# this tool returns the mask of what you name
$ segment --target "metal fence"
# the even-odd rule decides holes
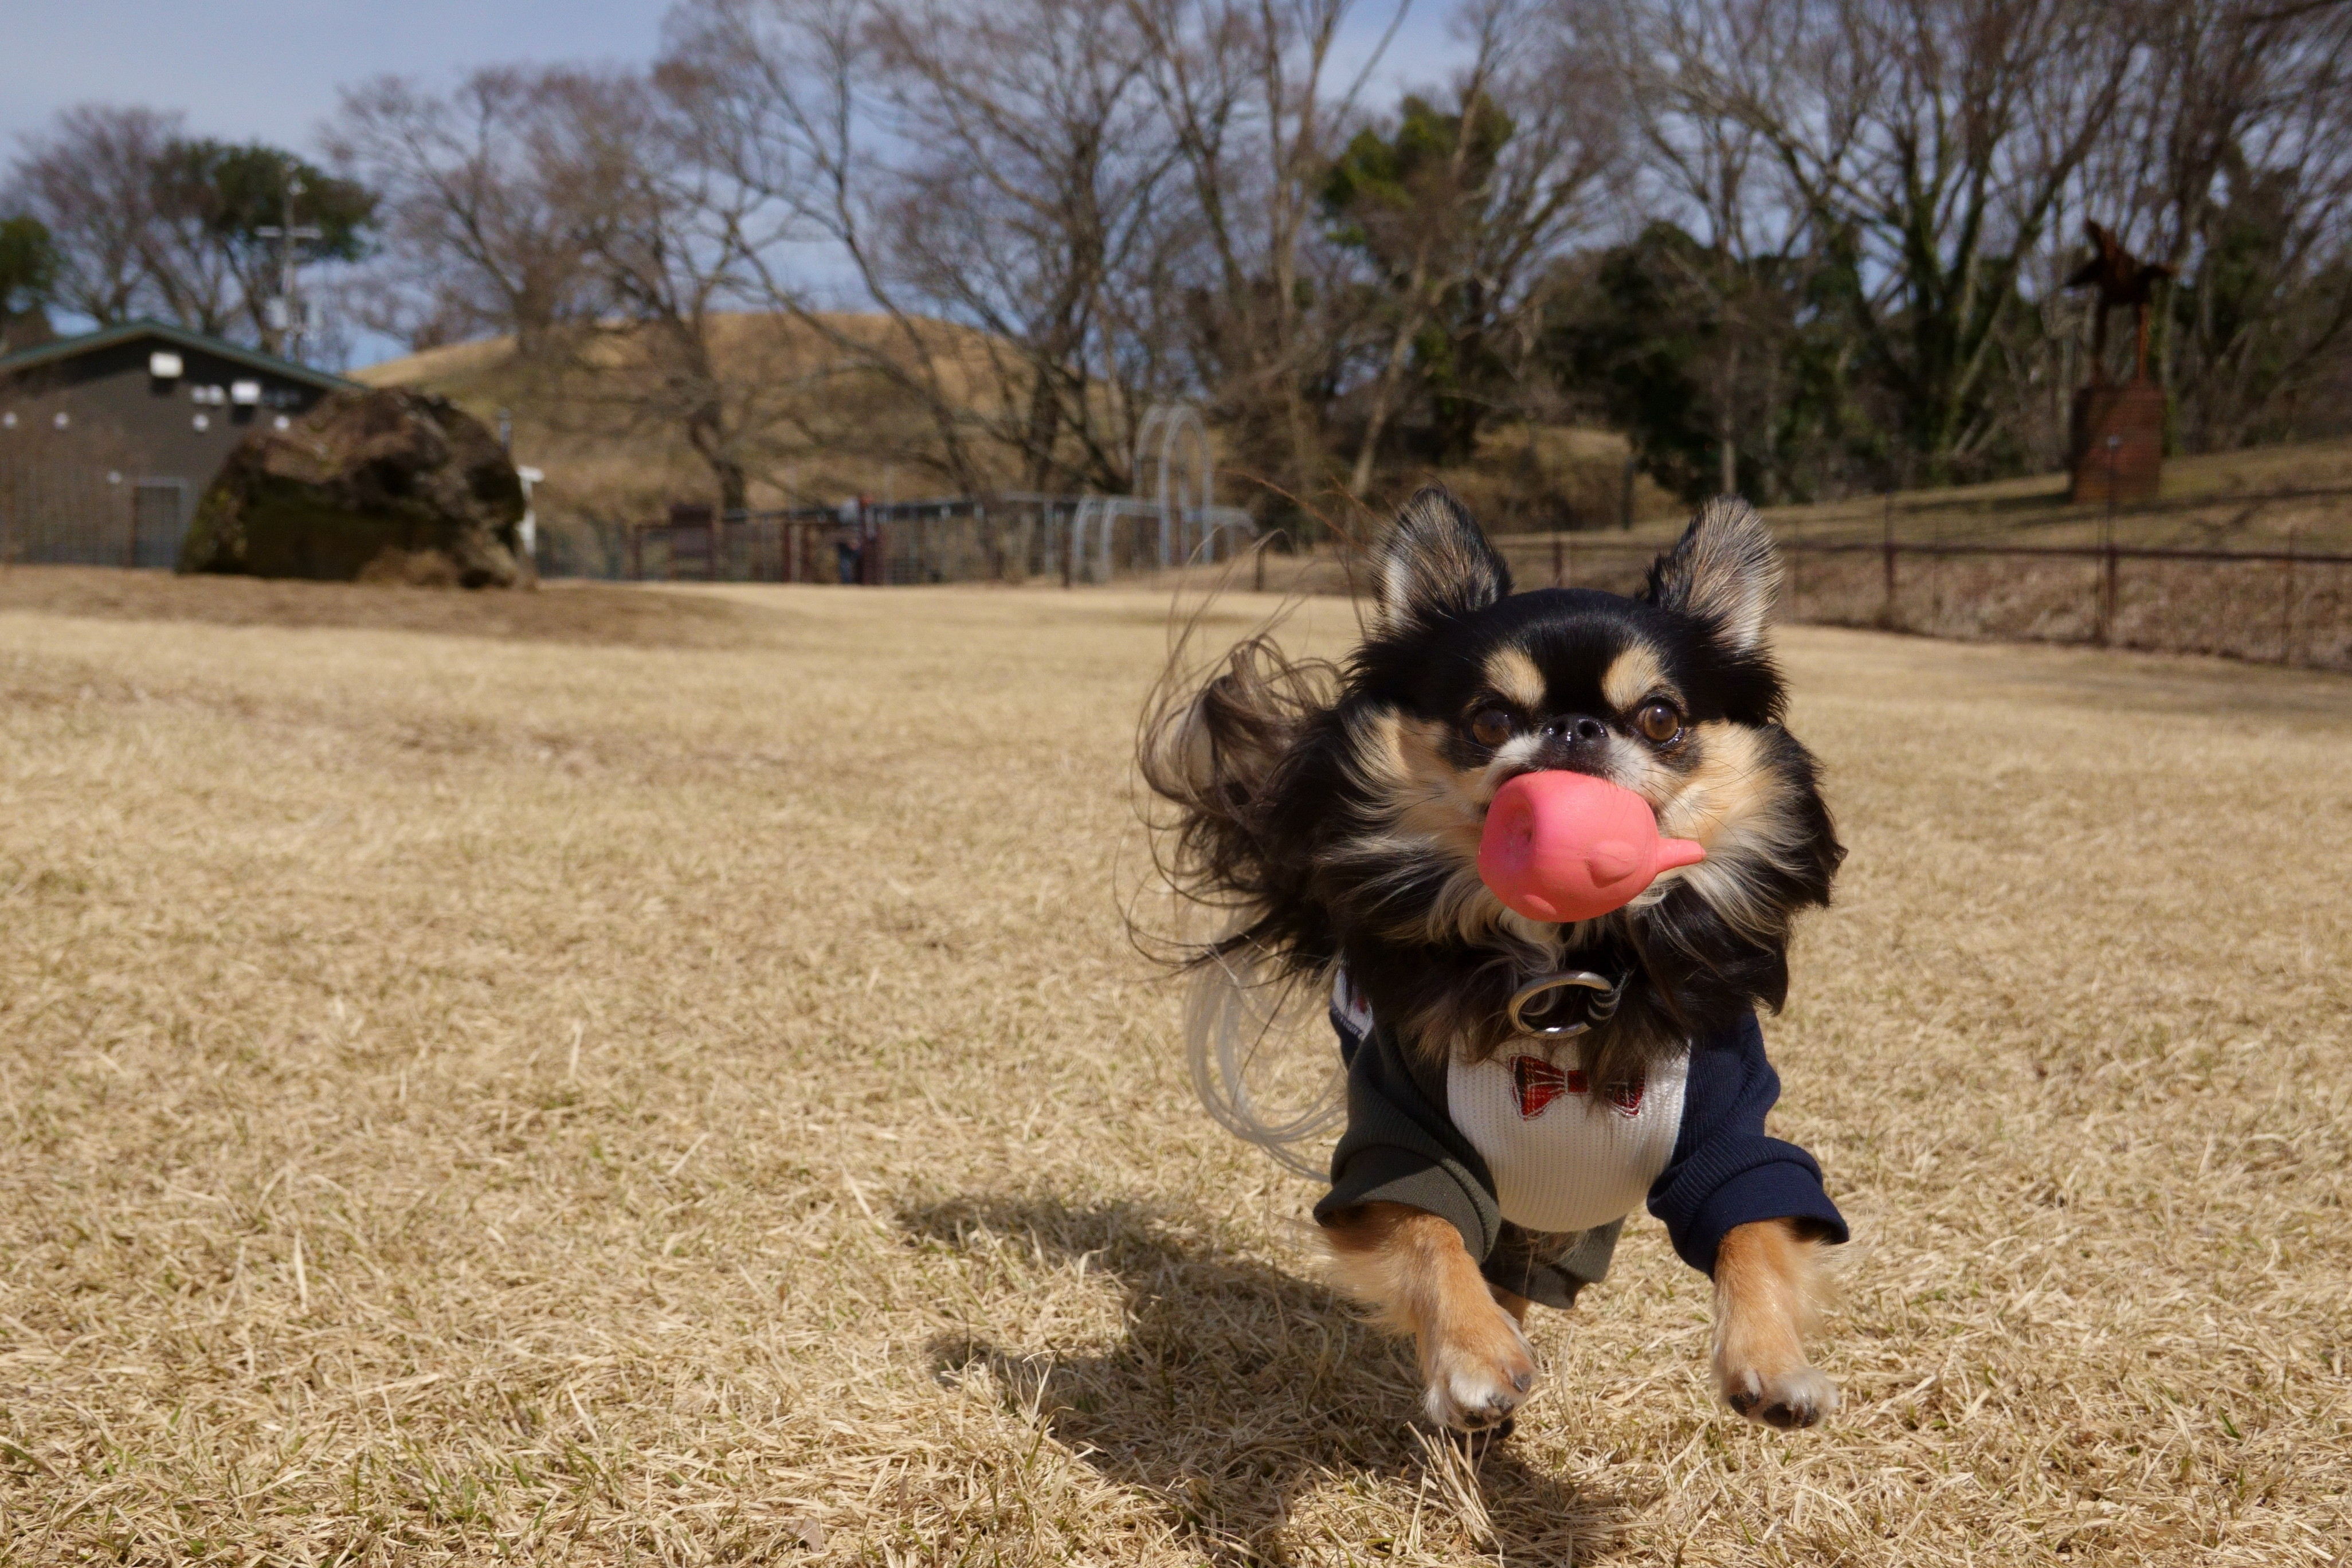
[[[72,564],[170,568],[176,564],[193,514],[190,487],[182,479],[132,478],[116,470],[45,465],[0,468],[0,564]]]
[[[1962,639],[2051,641],[2228,657],[2259,662],[2352,670],[2352,552],[2303,549],[2291,531],[2283,549],[2117,544],[2116,524],[2203,510],[2235,527],[2266,508],[2334,512],[2352,492],[2330,488],[2173,500],[2106,515],[2100,543],[2017,543],[2019,527],[2097,521],[2076,509],[1989,510],[1983,503],[1922,498],[1901,508],[1909,531],[1926,522],[1935,536],[1925,542],[1895,537],[1895,505],[1784,531],[1783,615],[1794,621],[1869,626]],[[1014,494],[714,514],[707,509],[675,508],[667,521],[617,530],[597,560],[565,556],[543,531],[540,565],[548,575],[584,574],[671,580],[898,584],[1044,579],[1072,584],[1234,556],[1253,532],[1245,515],[1219,509],[1181,509],[1170,519],[1153,503],[1091,497]],[[129,474],[112,451],[93,447],[72,462],[16,463],[0,450],[0,563],[68,563],[167,568],[176,564],[196,500],[185,481]],[[1636,590],[1659,546],[1601,533],[1497,535],[1519,581]],[[1346,591],[1345,571],[1315,575],[1312,557],[1283,568],[1298,589]]]
[[[1096,583],[1183,562],[1229,560],[1255,530],[1244,512],[1221,508],[1180,509],[1169,519],[1153,503],[1093,497],[1011,494],[989,499],[957,498],[715,514],[711,508],[675,507],[667,521],[631,528],[623,575],[642,580],[864,584],[884,585],[1043,579]]]
[[[1782,615],[1792,621],[1873,627],[1966,640],[2046,641],[2221,656],[2252,661],[2352,670],[2352,554],[2301,549],[2237,550],[2148,546],[1832,541],[1783,539]],[[1520,581],[1633,592],[1639,587],[1659,545],[1572,534],[1505,536],[1498,541]]]

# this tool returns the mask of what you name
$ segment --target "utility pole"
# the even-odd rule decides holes
[[[303,182],[289,170],[283,183],[282,225],[259,226],[254,231],[259,238],[280,240],[280,291],[272,310],[264,310],[269,331],[282,335],[271,346],[271,351],[289,359],[297,359],[307,317],[298,307],[297,282],[297,247],[302,241],[322,238],[322,230],[315,226],[296,226],[294,219],[295,201],[304,191]]]

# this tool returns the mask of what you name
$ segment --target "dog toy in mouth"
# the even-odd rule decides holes
[[[1627,905],[1664,870],[1702,861],[1706,849],[1694,840],[1660,837],[1653,809],[1642,796],[1601,779],[1570,771],[1548,770],[1517,775],[1501,787],[1488,809],[1477,862],[1481,879],[1508,909],[1529,918],[1551,923],[1590,920]]]

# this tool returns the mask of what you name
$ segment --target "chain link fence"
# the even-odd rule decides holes
[[[984,500],[957,498],[717,514],[710,507],[674,506],[667,521],[631,528],[620,576],[639,580],[863,584],[876,585],[1046,580],[1068,584],[1106,582],[1176,563],[1231,561],[1254,531],[1244,515],[1228,509],[1187,508],[1166,519],[1156,505],[1118,498],[1012,494]],[[560,574],[542,551],[541,574]]]
[[[194,495],[185,480],[138,476],[125,443],[107,430],[62,426],[44,433],[38,448],[19,440],[0,439],[0,564],[74,564],[168,568],[175,565],[193,514]]]

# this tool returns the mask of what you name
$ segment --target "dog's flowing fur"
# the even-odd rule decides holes
[[[1413,498],[1373,561],[1376,619],[1345,667],[1287,660],[1265,636],[1243,642],[1203,680],[1166,683],[1145,726],[1140,762],[1146,784],[1175,807],[1160,847],[1162,867],[1180,893],[1225,913],[1230,929],[1184,955],[1210,971],[1322,984],[1340,963],[1405,1047],[1429,1062],[1492,1053],[1512,1036],[1507,999],[1525,979],[1565,967],[1630,976],[1614,1011],[1577,1039],[1583,1068],[1597,1084],[1622,1083],[1756,1006],[1783,1003],[1791,917],[1827,900],[1843,851],[1819,793],[1813,759],[1781,725],[1784,690],[1766,637],[1779,563],[1760,519],[1736,500],[1709,503],[1631,599],[1584,589],[1513,594],[1507,566],[1453,498],[1434,489]],[[1396,1204],[1368,1204],[1325,1226],[1341,1281],[1416,1338],[1432,1415],[1468,1429],[1502,1423],[1532,1386],[1536,1366],[1519,1325],[1528,1303],[1490,1291],[1450,1222]],[[1607,778],[1648,798],[1665,834],[1701,841],[1706,859],[1664,875],[1628,908],[1590,921],[1551,926],[1507,910],[1476,876],[1475,855],[1487,803],[1511,775],[1557,766]],[[1740,1414],[1776,1425],[1809,1425],[1834,1407],[1835,1391],[1803,1357],[1816,1246],[1777,1219],[1734,1228],[1718,1249],[1714,1363],[1719,1392]]]

